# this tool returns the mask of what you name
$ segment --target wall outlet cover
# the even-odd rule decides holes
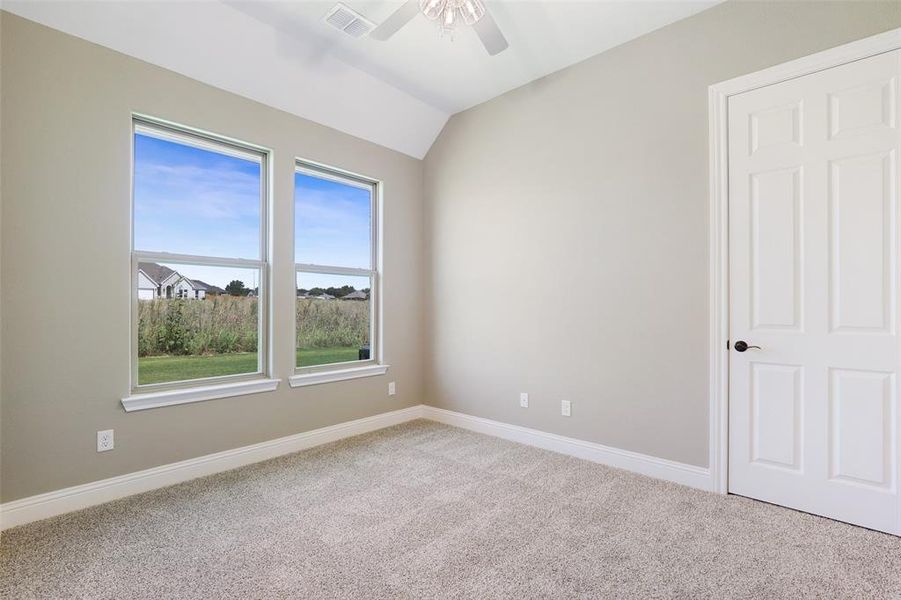
[[[563,400],[561,403],[561,415],[567,417],[571,416],[571,401]]]
[[[388,383],[388,395],[393,397],[396,393],[396,385],[394,381]]]
[[[527,393],[520,393],[520,406],[523,408],[528,408],[529,404],[529,394]]]
[[[109,451],[114,449],[114,430],[110,429],[110,430],[97,431],[97,452],[102,452]]]

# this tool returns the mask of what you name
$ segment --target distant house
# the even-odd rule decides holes
[[[335,296],[325,293],[322,294],[317,296],[309,296],[312,298],[324,300],[331,300],[335,299]]]
[[[193,285],[195,292],[199,292],[201,299],[208,295],[223,295],[226,293],[224,289],[220,288],[197,279],[192,279],[191,281]]]
[[[163,297],[172,297],[172,286],[179,276],[176,272],[169,268],[155,263],[149,263],[141,262],[138,266],[138,298],[148,300]]]
[[[366,293],[362,291],[355,291],[339,298],[342,300],[358,300],[360,301],[369,299]]]
[[[138,298],[146,300],[161,298],[203,299],[208,295],[216,295],[225,293],[223,289],[196,279],[190,279],[165,266],[154,263],[142,262],[138,266]]]

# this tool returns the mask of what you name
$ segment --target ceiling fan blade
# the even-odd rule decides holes
[[[369,37],[379,41],[386,41],[398,31],[419,13],[419,0],[408,0],[369,34]]]
[[[493,56],[508,48],[509,44],[487,8],[486,13],[472,26],[487,51],[489,55]]]

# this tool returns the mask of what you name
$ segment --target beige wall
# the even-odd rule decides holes
[[[429,282],[426,355],[432,358],[426,380],[426,399],[438,406],[696,465],[708,464],[707,371],[707,86],[901,25],[901,2],[729,2],[657,31],[452,117],[426,158],[425,187]],[[561,399],[572,400],[572,418],[560,417]],[[530,409],[518,408],[519,391],[530,391]]]
[[[2,501],[6,501],[413,405],[421,401],[421,163],[417,160],[222,91],[5,13],[2,20],[2,267],[2,458]],[[284,380],[277,392],[124,414],[119,401],[129,390],[129,224],[130,131],[132,110],[270,147],[274,152],[274,314],[275,376],[284,378],[292,374],[294,293],[292,232],[293,158],[298,155],[384,180],[384,339],[386,360],[392,365],[387,376],[291,390]],[[116,450],[98,455],[94,446],[97,429],[115,428]],[[389,398],[386,393],[388,380],[397,380],[398,395]]]

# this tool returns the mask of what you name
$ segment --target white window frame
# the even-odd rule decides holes
[[[309,366],[297,366],[296,343],[298,331],[296,307],[294,313],[294,375],[288,379],[291,387],[297,387],[385,374],[389,366],[382,361],[381,318],[382,267],[381,260],[381,239],[380,230],[383,185],[379,180],[320,163],[298,158],[295,163],[295,173],[306,175],[368,190],[370,194],[370,269],[306,263],[295,263],[294,286],[296,303],[297,276],[302,273],[367,277],[370,282],[370,359]],[[293,238],[296,246],[296,230]],[[296,229],[296,214],[293,225]]]
[[[131,270],[129,294],[131,299],[131,356],[130,395],[123,399],[122,403],[126,411],[144,409],[272,390],[276,389],[279,380],[270,378],[271,369],[270,244],[270,221],[272,152],[266,148],[176,124],[144,115],[133,114],[131,133],[132,155],[131,186]],[[256,372],[142,385],[138,383],[138,326],[139,308],[137,291],[139,262],[144,262],[257,269],[259,276],[258,316],[258,366]],[[247,259],[190,255],[174,253],[135,250],[134,220],[134,140],[137,133],[141,133],[216,152],[260,162],[260,242],[258,259]]]

